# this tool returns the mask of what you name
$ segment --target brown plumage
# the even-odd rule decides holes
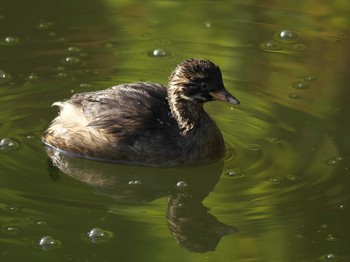
[[[189,59],[178,65],[169,77],[168,87],[155,83],[137,83],[121,84],[105,90],[76,94],[66,101],[52,104],[60,108],[60,114],[52,122],[43,137],[43,142],[47,145],[83,157],[102,160],[124,162],[135,164],[158,166],[170,166],[208,163],[222,158],[225,152],[224,142],[221,133],[215,123],[203,109],[203,103],[215,100],[220,100],[238,105],[239,101],[226,91],[222,82],[221,72],[218,66],[207,60]]]

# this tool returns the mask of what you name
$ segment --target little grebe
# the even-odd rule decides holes
[[[157,83],[132,83],[119,85],[100,91],[75,94],[67,101],[52,104],[60,108],[60,114],[52,122],[43,137],[43,142],[48,146],[86,158],[154,166],[165,166],[188,165],[212,162],[223,157],[225,152],[223,137],[216,124],[203,109],[203,104],[210,101],[219,100],[238,105],[239,101],[228,92],[223,85],[221,72],[218,66],[208,60],[194,59],[188,59],[178,65],[169,77],[168,87]]]

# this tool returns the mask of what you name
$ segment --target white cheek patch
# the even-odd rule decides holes
[[[180,97],[185,100],[189,101],[193,99],[192,98],[187,96],[183,94],[180,94]]]
[[[196,94],[191,96],[187,96],[183,94],[181,94],[180,97],[185,100],[195,102],[205,102],[209,100],[205,97],[204,97],[200,94]]]
[[[200,95],[202,94],[198,94],[193,96],[192,95],[192,100],[196,101],[197,102],[206,102],[207,100],[208,99],[202,96]]]

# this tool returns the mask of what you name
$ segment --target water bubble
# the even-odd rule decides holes
[[[287,96],[292,99],[297,99],[301,97],[297,94],[295,93],[291,93]]]
[[[39,23],[36,25],[36,26],[37,29],[41,30],[45,30],[51,27],[53,24],[52,22],[44,21]]]
[[[7,234],[12,235],[18,235],[20,231],[20,228],[15,226],[7,226],[3,228],[5,229],[4,230]]]
[[[179,181],[178,183],[177,181],[176,188],[179,189],[185,189],[189,187],[189,184],[187,182],[183,181]]]
[[[255,152],[260,151],[260,145],[256,144],[249,144],[247,147],[248,150],[251,151]]]
[[[167,54],[165,50],[161,49],[156,49],[149,53],[150,56],[157,57],[163,57],[167,56]]]
[[[279,184],[283,182],[283,178],[279,177],[269,177],[268,180],[269,183],[274,184]]]
[[[106,235],[105,231],[99,228],[94,228],[87,233],[88,237],[93,238],[100,238],[105,236]]]
[[[278,40],[282,41],[287,42],[295,41],[298,37],[297,33],[293,31],[286,29],[285,29],[275,33],[274,37],[275,36]]]
[[[327,237],[327,241],[338,241],[338,238],[331,234],[330,233]]]
[[[319,227],[322,229],[327,229],[328,227],[328,225],[327,224],[323,224]]]
[[[306,45],[302,43],[292,43],[294,44],[290,44],[289,48],[290,50],[301,51],[305,49],[306,49]]]
[[[344,161],[345,159],[345,158],[341,156],[338,156],[334,158],[338,161]]]
[[[230,177],[241,178],[245,176],[244,172],[243,172],[239,170],[231,170],[233,171],[229,171],[224,174]]]
[[[37,138],[33,135],[29,134],[27,135],[26,136],[25,134],[24,139],[28,141],[32,141],[36,139]]]
[[[342,203],[339,207],[340,209],[345,210],[346,208],[347,207],[343,204]]]
[[[4,79],[5,77],[6,79],[6,75],[7,75],[4,71],[0,70],[0,78]]]
[[[207,21],[204,23],[205,27],[209,28],[212,27],[212,22]]]
[[[260,48],[261,48],[265,50],[278,50],[280,49],[280,45],[276,42],[271,40],[272,41],[266,41],[260,44]]]
[[[64,72],[60,72],[56,74],[56,77],[59,78],[64,79],[62,78],[66,78],[70,75],[68,73]]]
[[[317,79],[317,77],[313,75],[308,75],[304,77],[304,80],[310,82],[318,80]]]
[[[82,83],[81,82],[80,87],[86,88],[90,88],[91,86],[91,84],[87,83]]]
[[[277,138],[275,137],[267,137],[265,140],[270,143],[275,143],[273,144],[278,143],[281,141]]]
[[[35,221],[34,223],[34,220],[32,224],[39,227],[43,227],[47,225],[47,222],[42,220],[38,220],[40,221]]]
[[[287,178],[289,181],[293,181],[294,182],[299,181],[302,179],[298,176],[292,175],[288,175]]]
[[[133,181],[129,181],[128,184],[129,185],[140,185],[143,183],[139,180],[131,180]]]
[[[5,46],[13,46],[19,44],[20,41],[18,37],[10,36],[8,36],[0,40],[0,45]]]
[[[11,75],[1,70],[0,71],[0,85],[6,83],[10,81],[12,77],[11,76]]]
[[[61,243],[60,241],[55,239],[50,236],[43,236],[39,241],[39,243],[38,243],[42,250],[47,251],[57,248],[61,245]]]
[[[293,88],[301,90],[305,90],[305,89],[309,88],[309,84],[308,84],[304,82],[298,81],[299,82],[295,82],[293,85]]]
[[[0,142],[0,151],[6,151],[14,149],[18,147],[19,146],[16,142],[9,138],[3,138]]]
[[[332,260],[336,258],[336,255],[334,254],[328,254],[324,257],[327,259],[331,259]]]
[[[77,47],[71,46],[67,48],[67,52],[70,53],[77,53],[81,52],[81,49]]]
[[[81,60],[77,57],[73,56],[67,56],[69,57],[65,57],[62,61],[62,63],[69,65],[76,64],[78,64],[80,61]]]
[[[319,259],[322,261],[340,261],[341,259],[341,257],[333,253],[329,253],[329,254],[324,255]]]
[[[339,165],[339,160],[338,160],[335,158],[331,159],[330,158],[327,162],[327,164],[331,166],[335,166]]]
[[[98,228],[94,228],[87,232],[87,234],[88,238],[94,243],[99,243],[104,242],[112,238],[113,234],[112,232]]]
[[[39,77],[34,73],[30,73],[29,75],[25,77],[25,80],[31,82],[38,80]]]

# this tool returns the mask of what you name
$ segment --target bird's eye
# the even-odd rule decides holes
[[[205,91],[209,90],[209,84],[206,82],[201,82],[200,85],[201,89]]]

